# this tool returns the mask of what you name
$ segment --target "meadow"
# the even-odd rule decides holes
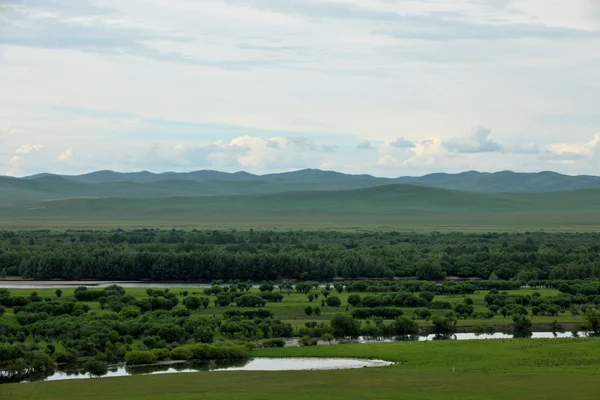
[[[307,322],[325,322],[330,320],[332,316],[339,313],[350,314],[355,307],[348,306],[348,298],[351,294],[346,291],[339,293],[332,291],[331,296],[337,296],[341,301],[341,307],[330,307],[321,303],[322,298],[310,301],[305,293],[292,292],[288,294],[282,291],[283,297],[282,302],[267,302],[264,309],[274,313],[274,318],[298,328],[304,327]],[[555,323],[559,324],[558,329],[563,331],[578,330],[586,323],[585,316],[580,314],[574,315],[569,312],[560,313],[556,316],[540,315],[532,316],[532,307],[528,305],[527,309],[531,319],[533,331],[550,331],[556,328]],[[209,307],[191,311],[193,316],[207,318],[212,317],[221,318],[226,311],[238,309],[234,304],[224,307],[218,307],[213,304],[216,299],[215,295],[206,296],[201,288],[195,289],[188,287],[174,287],[168,288],[169,292],[175,294],[181,305],[186,296],[208,297],[211,302]],[[496,331],[513,332],[513,322],[510,316],[504,317],[499,314],[490,319],[477,319],[473,318],[457,319],[456,324],[457,330],[463,332],[471,332],[473,327],[486,326],[494,327]],[[469,295],[436,295],[434,300],[448,302],[454,305],[464,302],[465,298],[472,298],[474,313],[488,311],[484,299],[489,291],[482,290]],[[537,293],[543,298],[553,298],[560,294],[559,290],[546,288],[524,289],[505,291],[509,295],[518,295],[525,296]],[[56,298],[55,289],[14,289],[8,289],[12,296],[22,296],[27,297],[34,293],[44,298]],[[414,314],[415,307],[394,307],[403,311],[404,315],[412,319],[426,330],[432,326],[432,319],[423,320]],[[126,288],[126,294],[131,295],[138,299],[147,298],[146,287]],[[90,306],[92,312],[103,314],[109,314],[113,312],[102,308],[98,302],[83,302]],[[62,294],[60,301],[65,301],[72,296],[75,288],[61,288]],[[320,315],[307,315],[305,311],[307,306],[319,307],[321,311]],[[432,317],[436,315],[441,316],[447,314],[448,310],[433,311]],[[260,293],[258,289],[254,288],[248,292],[256,295]],[[374,293],[358,292],[359,296],[368,296]],[[6,316],[11,316],[12,312],[8,309]],[[280,290],[275,288],[276,294]],[[312,293],[319,292],[313,289]]]
[[[98,399],[135,399],[156,400],[163,399],[184,400],[201,398],[210,400],[237,399],[259,400],[272,398],[329,400],[342,399],[371,399],[382,400],[397,399],[458,400],[543,399],[596,400],[600,392],[600,381],[597,377],[600,370],[600,339],[568,339],[538,340],[514,339],[510,340],[455,342],[410,342],[271,349],[256,349],[252,355],[271,357],[321,356],[375,358],[396,361],[396,366],[349,370],[269,372],[209,372],[68,381],[1,385],[0,392],[3,400]]]
[[[154,198],[96,197],[69,198],[7,205],[0,207],[0,227],[13,229],[106,228],[166,227],[219,229],[224,228],[247,229],[379,231],[399,230],[418,231],[476,231],[596,231],[600,226],[600,216],[595,206],[600,200],[600,189],[544,193],[515,194],[466,192],[409,185],[388,185],[364,189],[347,190],[309,191],[246,195],[159,197]]]

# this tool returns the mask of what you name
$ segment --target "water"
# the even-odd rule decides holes
[[[141,282],[116,282],[94,281],[67,281],[63,282],[59,281],[53,281],[33,282],[29,283],[25,282],[5,281],[0,281],[0,288],[17,289],[40,289],[75,288],[81,286],[92,288],[103,288],[112,285],[118,285],[124,288],[151,288],[155,289],[168,288],[180,288],[199,289],[210,288],[212,284],[194,283],[179,283],[175,282],[169,283]],[[252,288],[258,288],[259,285],[252,284]]]
[[[584,337],[589,335],[585,332],[578,332],[576,337],[570,332],[529,332],[522,336],[505,333],[482,334],[470,333],[458,333],[442,335],[437,335],[433,334],[427,335],[412,335],[396,337],[374,337],[360,336],[356,339],[334,340],[330,342],[326,341],[318,341],[318,345],[334,345],[342,343],[384,343],[400,341],[421,341],[419,342],[442,340],[474,340],[497,339],[510,339],[522,337],[524,338],[541,339]],[[299,347],[300,343],[298,338],[291,338],[286,340],[285,347]]]
[[[392,362],[380,360],[337,358],[253,358],[245,361],[229,362],[187,363],[165,364],[146,366],[131,366],[119,365],[110,367],[107,373],[100,378],[119,377],[137,375],[149,375],[179,373],[218,372],[235,371],[289,371],[312,370],[353,369],[368,367],[380,367],[392,365]],[[45,376],[41,375],[24,377],[21,382],[70,380],[75,379],[91,379],[90,375],[80,370],[64,368]]]
[[[208,283],[165,282],[120,282],[116,281],[112,282],[106,281],[4,281],[0,280],[0,288],[17,289],[42,289],[73,288],[81,286],[92,288],[103,288],[112,285],[118,285],[124,288],[151,288],[155,289],[166,288],[190,288],[203,289],[213,287]],[[251,288],[257,288],[261,285],[258,283],[253,283]],[[318,288],[325,288],[326,284],[322,283]],[[230,286],[226,283],[221,286]],[[280,291],[276,286],[275,291]]]

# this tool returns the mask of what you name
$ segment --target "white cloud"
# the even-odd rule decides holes
[[[455,153],[481,153],[501,151],[503,149],[502,145],[496,142],[490,138],[491,130],[482,127],[478,127],[466,135],[461,137],[454,137],[442,143],[442,146],[449,151]]]
[[[66,161],[72,158],[73,156],[73,150],[72,148],[68,148],[61,153],[59,155],[57,158],[57,160],[62,161]]]
[[[24,144],[19,147],[16,151],[16,153],[21,154],[25,154],[29,153],[33,151],[39,151],[44,148],[44,144],[33,144],[35,145]]]
[[[8,164],[8,169],[5,173],[10,176],[15,176],[20,174],[20,164],[21,156],[13,156],[9,159]]]

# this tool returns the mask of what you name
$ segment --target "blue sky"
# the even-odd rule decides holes
[[[304,168],[317,168],[385,176],[415,175],[436,172],[519,170],[524,171],[553,170],[570,174],[600,174],[600,3],[596,0],[39,0],[0,0],[0,174],[20,176],[41,172],[80,173],[98,169],[168,171],[212,169],[266,173]]]

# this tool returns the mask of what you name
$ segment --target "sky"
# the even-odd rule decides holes
[[[266,173],[312,168],[387,176],[421,175],[434,172],[489,171],[510,170],[528,172],[551,170],[563,173],[600,175],[600,0],[69,0],[0,0],[0,175],[22,176],[43,172],[74,174],[107,169],[125,172],[147,170],[155,172],[209,169]]]

